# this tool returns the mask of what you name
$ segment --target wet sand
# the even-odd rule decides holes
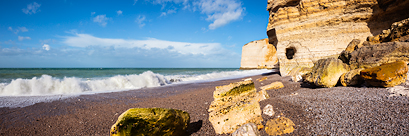
[[[224,85],[244,79],[236,79],[202,83],[196,83],[149,88],[128,91],[89,95],[85,95],[46,103],[39,103],[21,108],[0,108],[0,135],[109,135],[109,129],[115,122],[120,114],[130,108],[160,107],[180,109],[188,112],[191,117],[191,121],[188,132],[191,135],[216,135],[208,119],[208,108],[213,99],[213,92],[216,86]],[[282,81],[285,87],[280,89],[268,90],[270,98],[260,102],[261,108],[268,104],[273,105],[276,114],[272,117],[263,115],[264,123],[277,116],[284,116],[290,119],[296,124],[294,133],[285,135],[409,135],[409,98],[404,96],[388,97],[388,91],[384,88],[348,87],[318,88],[313,88],[307,84],[290,82],[288,77],[283,78],[276,73],[265,75],[251,76],[257,88],[276,81]],[[255,80],[262,77],[269,77],[261,83]],[[261,135],[267,135],[265,131],[261,130]]]

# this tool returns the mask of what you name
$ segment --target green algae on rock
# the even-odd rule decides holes
[[[247,80],[245,81],[237,82],[222,86],[218,86],[214,92],[214,100],[209,107],[209,121],[211,122],[214,129],[217,134],[232,133],[241,126],[248,123],[254,123],[259,126],[262,126],[262,121],[260,105],[258,102],[265,99],[269,97],[265,90],[257,91],[252,80]]]
[[[111,127],[110,134],[112,136],[154,136],[158,135],[165,136],[176,136],[185,135],[188,125],[190,121],[190,117],[188,113],[182,110],[159,108],[132,108],[121,114],[118,118],[117,122]]]
[[[360,71],[361,76],[368,84],[372,86],[383,87],[392,87],[400,84],[405,82],[407,77],[408,67],[406,62],[402,61],[398,61],[396,62],[384,64],[380,66],[374,67]]]
[[[326,59],[321,59],[314,63],[314,67],[313,67],[311,72],[304,75],[303,78],[305,82],[308,82],[320,87],[328,87],[326,88],[334,87],[338,82],[341,75],[349,71],[349,66],[345,64],[340,60],[335,58],[328,58]]]

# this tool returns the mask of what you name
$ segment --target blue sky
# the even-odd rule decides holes
[[[1,0],[0,5],[0,67],[6,68],[11,67],[33,67],[37,68],[50,67],[162,67],[181,67],[186,68],[217,67],[236,68],[240,67],[241,51],[243,45],[251,41],[267,38],[266,31],[268,20],[268,14],[266,10],[267,0],[123,0],[117,1],[109,0],[28,0]]]

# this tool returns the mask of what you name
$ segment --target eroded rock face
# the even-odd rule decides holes
[[[190,121],[190,117],[188,113],[183,111],[174,109],[154,108],[134,108],[128,110],[120,115],[116,123],[111,127],[110,134],[112,136],[116,136],[133,135],[137,136],[148,135],[158,135],[175,136],[186,135],[186,130]]]
[[[364,46],[358,49],[351,53],[351,57],[349,61],[351,68],[368,68],[378,66],[382,64],[389,63],[397,61],[402,61],[409,62],[409,43],[407,42],[388,42],[384,43],[376,44],[374,45]]]
[[[241,69],[253,69],[268,68],[266,69],[278,68],[278,60],[276,56],[276,49],[273,45],[268,43],[268,39],[263,39],[261,40],[253,41],[243,46],[242,51],[241,65]]]
[[[407,63],[403,61],[398,61],[396,62],[384,64],[380,66],[375,67],[363,70],[360,73],[361,76],[369,85],[379,87],[392,87],[403,83],[406,81],[408,69]]]
[[[277,50],[277,56],[280,66],[280,72],[282,76],[287,76],[292,69],[298,66],[307,67],[312,67],[314,62],[318,60],[332,55],[336,56],[342,52],[347,46],[350,41],[354,39],[365,41],[368,36],[379,34],[381,30],[389,27],[392,23],[409,17],[407,7],[409,7],[409,0],[381,0],[380,2],[375,0],[293,0],[268,0],[268,11],[270,12],[269,23],[267,29],[267,33],[270,43],[276,46]]]
[[[269,97],[266,91],[257,91],[252,80],[248,80],[246,81],[238,82],[223,86],[217,86],[214,95],[214,100],[211,104],[209,108],[209,121],[211,122],[214,129],[217,134],[232,133],[238,128],[243,125],[247,123],[254,123],[257,125],[262,125],[261,122],[262,122],[261,111],[259,101],[269,98]]]
[[[374,36],[368,37],[368,41],[372,43],[377,43],[390,42],[399,41],[404,42],[409,38],[404,36],[406,36],[409,35],[409,18],[407,19],[403,20],[392,24],[390,29],[384,30],[383,30],[381,34]]]
[[[349,66],[345,64],[340,60],[335,58],[329,58],[325,59],[322,59],[317,62],[312,69],[312,72],[306,74],[303,78],[305,82],[308,82],[320,87],[325,87],[329,88],[335,86],[339,80],[341,75],[349,71]]]

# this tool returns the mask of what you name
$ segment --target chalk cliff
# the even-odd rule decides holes
[[[253,69],[268,68],[266,69],[278,68],[278,60],[276,56],[276,48],[271,44],[269,44],[268,39],[263,39],[261,40],[253,41],[243,46],[242,51],[241,65],[241,69]]]
[[[268,0],[268,4],[267,9],[270,15],[267,28],[267,32],[269,43],[274,45],[277,50],[276,54],[280,67],[280,72],[282,76],[287,76],[292,69],[298,67],[312,67],[314,62],[320,59],[330,56],[336,56],[347,47],[347,46],[353,39],[357,39],[361,41],[365,41],[367,37],[379,34],[384,29],[388,28],[392,23],[409,17],[409,0]]]

